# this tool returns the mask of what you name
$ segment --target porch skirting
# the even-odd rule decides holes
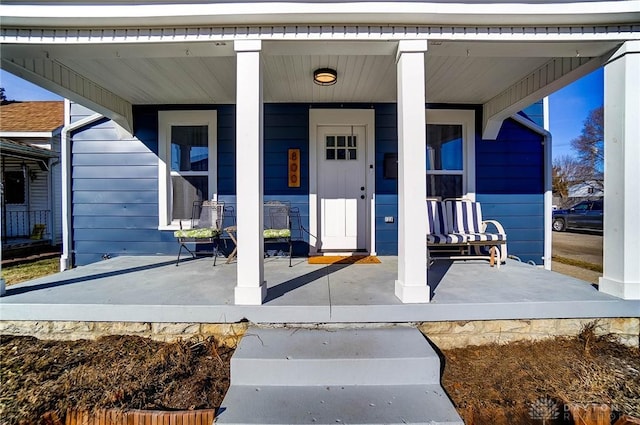
[[[278,327],[306,327],[335,329],[342,327],[378,327],[415,326],[440,349],[458,348],[473,345],[482,345],[494,343],[503,344],[518,341],[532,341],[561,336],[568,337],[578,335],[584,326],[592,322],[596,322],[596,334],[601,335],[612,334],[623,344],[635,347],[640,347],[640,318],[583,318],[579,319],[538,319],[470,321],[445,321],[397,324],[386,323],[368,324],[335,324],[314,326],[289,324],[259,325]],[[140,322],[98,322],[76,321],[1,321],[0,326],[0,335],[32,336],[45,340],[72,340],[87,339],[92,340],[109,335],[135,335],[161,341],[169,342],[194,337],[204,337],[213,336],[223,345],[235,347],[246,331],[250,323],[162,323]]]

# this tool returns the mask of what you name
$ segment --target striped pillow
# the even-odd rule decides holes
[[[446,211],[449,222],[449,228],[452,233],[471,234],[478,233],[482,233],[482,216],[480,203],[468,201],[446,201]]]
[[[447,221],[444,214],[445,214],[444,203],[440,201],[430,200],[426,200],[427,210],[427,234],[444,235],[450,233],[448,229]]]

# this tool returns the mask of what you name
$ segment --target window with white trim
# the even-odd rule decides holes
[[[190,224],[194,202],[217,198],[217,157],[216,150],[217,126],[216,111],[159,111],[159,145],[159,228],[171,229]]]
[[[426,147],[426,173],[427,197],[444,199],[465,197],[475,199],[475,135],[474,131],[475,125],[474,111],[462,110],[427,110]]]

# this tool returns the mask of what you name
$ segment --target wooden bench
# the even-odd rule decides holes
[[[429,264],[435,259],[488,259],[492,267],[495,263],[498,268],[507,259],[507,236],[502,225],[494,220],[483,220],[480,203],[467,200],[427,200],[427,245],[429,253]],[[491,225],[496,231],[486,232]],[[450,253],[450,255],[434,255],[434,254]]]

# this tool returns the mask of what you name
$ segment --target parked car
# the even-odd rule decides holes
[[[552,225],[553,231],[564,231],[567,229],[580,229],[603,230],[603,200],[592,200],[590,201],[583,201],[568,209],[557,209],[552,212],[553,221]]]

